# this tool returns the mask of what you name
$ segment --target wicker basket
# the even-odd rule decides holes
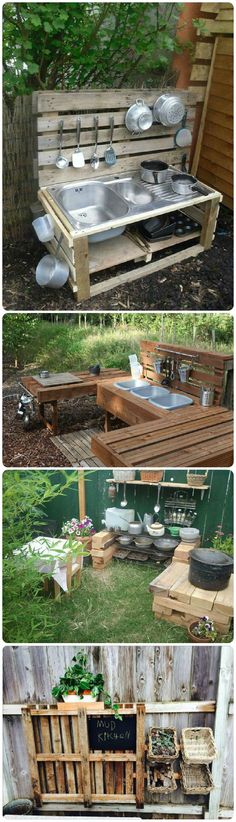
[[[152,762],[167,762],[174,761],[178,756],[178,748],[177,737],[175,728],[158,728],[154,727],[150,729],[148,739],[148,760]],[[173,738],[174,752],[175,753],[171,755],[167,754],[155,754],[153,751],[153,739],[158,737],[159,732],[171,733]]]
[[[199,794],[203,795],[209,794],[213,787],[213,782],[211,774],[208,765],[204,764],[193,766],[186,765],[183,761],[180,762],[181,776],[181,788],[185,794]]]
[[[182,730],[181,748],[184,762],[189,765],[196,764],[209,764],[216,758],[217,754],[214,738],[211,728],[203,727],[197,727],[195,728],[188,728]]]
[[[192,487],[201,487],[205,482],[207,478],[208,472],[206,472],[203,474],[197,474],[188,472],[187,475],[187,484]]]
[[[152,793],[161,794],[167,794],[171,793],[177,789],[177,784],[174,773],[173,768],[171,764],[164,763],[157,766],[153,765],[147,765],[147,790]]]
[[[154,482],[161,482],[161,481],[163,477],[163,471],[144,470],[142,471],[141,469],[140,473],[141,477],[141,481],[149,483]]]
[[[113,469],[113,477],[114,481],[118,483],[121,482],[125,482],[134,481],[136,472],[135,470],[123,469]]]

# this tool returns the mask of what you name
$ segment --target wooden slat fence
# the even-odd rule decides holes
[[[219,667],[221,651],[220,647],[204,648],[185,646],[180,647],[144,646],[131,647],[113,646],[85,646],[85,651],[88,655],[89,665],[94,672],[100,671],[104,674],[106,688],[117,702],[169,702],[188,703],[192,700],[216,700]],[[27,646],[23,647],[5,647],[4,652],[4,703],[25,705],[30,702],[52,702],[51,689],[78,650],[77,646]],[[20,716],[5,716],[4,749],[6,774],[5,789],[5,801],[22,796],[31,796],[32,790],[26,745]],[[176,726],[178,735],[182,728],[191,725],[214,725],[214,713],[188,713],[188,704],[185,712],[179,712],[176,705],[176,713],[168,714],[149,714],[145,721],[145,730],[157,723],[161,726]],[[225,762],[222,787],[223,804],[230,807],[232,794],[232,769],[228,766],[229,762],[228,757],[232,747],[232,716],[228,716],[227,732],[229,745],[225,753]],[[174,804],[186,803],[187,799],[178,788],[167,800]]]

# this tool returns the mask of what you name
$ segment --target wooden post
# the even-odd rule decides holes
[[[213,761],[212,768],[212,775],[214,787],[210,794],[209,805],[209,819],[219,819],[219,814],[222,776],[223,772],[225,750],[227,734],[227,721],[232,681],[232,676],[233,654],[231,647],[223,645],[221,649],[221,656],[218,685],[218,690],[216,704],[215,723],[215,727],[214,731],[216,747],[218,752],[217,758]]]
[[[80,470],[78,472],[78,491],[79,511],[79,515],[80,519],[83,519],[86,515],[86,505],[85,490],[85,486],[84,471]]]
[[[87,716],[85,708],[81,707],[78,713],[78,725],[79,741],[81,757],[82,782],[84,798],[84,803],[85,807],[90,807],[92,803],[91,794],[91,777],[90,773],[89,752],[88,727],[87,726]]]
[[[42,804],[41,797],[41,791],[40,787],[38,767],[36,757],[36,752],[34,735],[30,710],[28,707],[22,709],[22,717],[23,727],[26,743],[27,750],[29,759],[30,773],[32,782],[33,793],[36,804],[39,808]]]
[[[58,407],[57,400],[53,400],[51,404],[52,406],[52,431],[53,435],[57,435],[58,433]]]
[[[104,432],[107,433],[111,430],[111,416],[112,416],[109,411],[105,410],[105,415],[104,428]]]
[[[205,250],[210,249],[214,235],[216,224],[220,203],[219,199],[214,198],[206,203],[206,205],[200,240],[201,245],[203,246]]]
[[[58,582],[54,579],[53,581],[54,589],[54,596],[55,600],[57,597],[59,600],[61,593],[61,588]]]
[[[205,91],[204,103],[203,106],[200,123],[194,155],[191,167],[191,174],[196,176],[198,168],[201,150],[204,131],[207,113],[211,86],[216,55],[219,39],[220,38],[216,37],[213,49],[210,68],[207,81],[207,85]]]
[[[88,299],[90,296],[90,283],[89,264],[88,241],[88,237],[84,237],[80,238],[74,238],[74,261],[76,273],[77,295],[77,302]]]
[[[72,581],[72,554],[69,554],[67,557],[66,568],[66,577],[67,589],[68,589],[67,593],[69,593],[71,589]]]
[[[137,703],[136,734],[136,808],[142,808],[144,804],[144,781],[145,759],[145,703]]]

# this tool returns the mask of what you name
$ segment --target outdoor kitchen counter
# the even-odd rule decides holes
[[[35,377],[29,375],[21,378],[21,383],[26,390],[34,397],[39,404],[39,415],[44,424],[51,430],[53,434],[58,434],[58,401],[68,399],[76,398],[87,395],[96,395],[98,385],[109,378],[113,380],[127,377],[127,373],[123,370],[114,368],[103,368],[99,375],[93,375],[86,371],[81,372],[75,371],[71,371],[75,376],[80,378],[80,382],[43,387]],[[52,422],[46,421],[44,405],[48,403],[52,405]]]
[[[154,420],[164,417],[165,420],[171,413],[176,419],[177,410],[168,411],[159,407],[155,407],[147,401],[133,395],[130,391],[121,389],[114,384],[114,378],[105,381],[97,386],[97,405],[101,406],[105,411],[106,415],[105,422],[105,431],[109,431],[110,415],[114,416],[131,426],[141,422]],[[186,390],[184,393],[192,399],[194,405],[199,405],[199,401],[198,397],[192,397]],[[181,394],[177,389],[173,388],[172,392]],[[154,385],[153,380],[149,384]],[[194,406],[188,406],[189,409]],[[131,378],[126,375],[127,379]],[[158,382],[156,385],[160,385]]]
[[[152,412],[154,419],[110,432],[93,436],[91,442],[92,451],[102,461],[105,466],[148,467],[168,467],[193,466],[198,467],[231,466],[233,462],[233,413],[222,406],[214,406],[210,408],[205,408],[196,403],[183,409],[170,412],[165,412],[158,410],[159,420],[154,408]]]

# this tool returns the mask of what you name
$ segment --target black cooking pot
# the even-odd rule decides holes
[[[101,365],[97,364],[93,366],[88,367],[90,368],[88,369],[91,374],[95,375],[99,375],[100,373],[100,366]]]
[[[189,580],[192,585],[207,590],[222,590],[226,588],[232,572],[233,570],[233,559],[224,553],[213,549],[193,549],[190,554]]]

